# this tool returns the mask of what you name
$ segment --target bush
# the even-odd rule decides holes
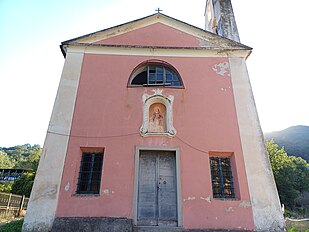
[[[19,195],[24,195],[27,197],[29,197],[31,192],[34,181],[35,175],[35,173],[24,173],[21,177],[14,182],[12,186],[12,189],[11,193]]]
[[[10,193],[12,189],[12,183],[10,182],[3,182],[5,183],[0,183],[0,192],[3,192]]]
[[[288,231],[289,232],[309,232],[309,221],[292,221],[288,219],[287,221],[286,219],[286,224]]]
[[[19,220],[13,221],[4,225],[0,226],[0,232],[21,232],[23,223],[23,219]]]
[[[293,227],[291,228],[290,229],[289,227],[288,232],[299,232],[299,230],[297,228]]]

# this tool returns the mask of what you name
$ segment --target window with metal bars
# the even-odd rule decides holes
[[[147,65],[142,68],[139,69],[137,73],[135,73],[135,75],[130,84],[132,86],[152,86],[156,85],[165,86],[178,87],[182,87],[183,85],[179,76],[175,71],[168,67],[162,65],[150,64],[152,65]]]
[[[103,157],[103,153],[101,152],[83,152],[82,155],[80,170],[79,175],[77,188],[76,193],[79,194],[99,194],[101,178],[102,171]]]
[[[235,198],[235,195],[233,183],[233,179],[231,167],[230,158],[211,157],[210,160],[210,164],[212,181],[213,197],[216,198]]]

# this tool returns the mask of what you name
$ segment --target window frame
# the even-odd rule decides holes
[[[176,88],[180,88],[180,89],[184,88],[184,84],[180,75],[176,69],[168,63],[160,61],[146,61],[135,68],[131,74],[128,83],[128,87],[154,87],[158,86],[159,87]],[[162,68],[163,72],[162,74],[163,76],[162,84],[160,83],[150,83],[150,67],[153,66],[157,71],[157,68]],[[137,76],[143,72],[147,72],[146,77],[147,79],[145,84],[132,84],[132,83]],[[170,82],[171,84],[168,83],[166,79],[167,75],[167,71],[172,73],[172,79]],[[173,82],[179,82],[179,85],[172,85]],[[160,81],[156,78],[155,78],[155,82]],[[155,75],[157,78],[157,73],[155,73]],[[176,76],[177,80],[173,78]]]
[[[78,175],[77,185],[75,194],[78,195],[99,195],[100,193],[101,182],[102,176],[103,167],[104,153],[103,151],[82,151],[80,165],[80,167]],[[82,184],[86,184],[86,190],[83,189]],[[90,162],[86,160],[89,155],[91,158]],[[97,189],[93,191],[93,187],[97,184]],[[97,174],[97,178],[95,180],[94,176],[94,173]],[[96,161],[96,157],[99,159],[97,163]],[[96,168],[99,170],[94,170]],[[87,177],[87,173],[88,171],[88,175]],[[81,179],[86,178],[83,180]]]
[[[231,161],[231,157],[211,156],[213,157],[209,157],[210,165],[211,179],[213,198],[216,199],[236,199],[235,186],[233,174]],[[218,164],[218,170],[216,171],[214,170],[215,166],[211,163],[216,160]],[[230,182],[228,186],[225,186],[225,183],[226,179],[229,183]],[[218,187],[218,181],[219,183],[219,192],[215,191]],[[218,175],[214,176],[214,172],[219,172]],[[231,193],[230,194],[226,194],[225,191],[230,191]],[[223,162],[226,162],[227,165],[223,165]],[[224,173],[228,173],[225,176]],[[219,180],[217,179],[215,178],[219,178]],[[222,169],[225,168],[225,170]]]

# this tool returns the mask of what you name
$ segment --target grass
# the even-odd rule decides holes
[[[286,223],[288,231],[289,232],[309,232],[309,221],[303,221],[297,222],[291,221],[287,221]],[[0,232],[21,232],[22,229],[23,219],[19,219],[21,220],[15,220],[5,224],[0,225]]]
[[[297,221],[299,222],[292,221],[288,221],[287,219],[286,223],[286,227],[287,225],[288,232],[309,232],[309,221]],[[21,232],[22,229],[23,219],[19,219],[21,220],[16,220],[9,222],[5,224],[0,225],[0,232]]]
[[[23,219],[19,219],[21,220],[17,220],[1,225],[0,228],[0,232],[21,232],[22,229]]]
[[[286,223],[286,227],[287,225],[288,232],[309,232],[309,221],[297,221],[299,222],[291,221],[287,220]]]

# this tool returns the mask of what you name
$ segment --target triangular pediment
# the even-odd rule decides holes
[[[222,37],[215,34],[196,27],[160,13],[158,13],[133,21],[110,28],[63,42],[62,45],[87,45],[91,44],[91,46],[119,46],[142,47],[178,48],[206,49],[217,50],[251,50],[251,48],[240,43]]]

